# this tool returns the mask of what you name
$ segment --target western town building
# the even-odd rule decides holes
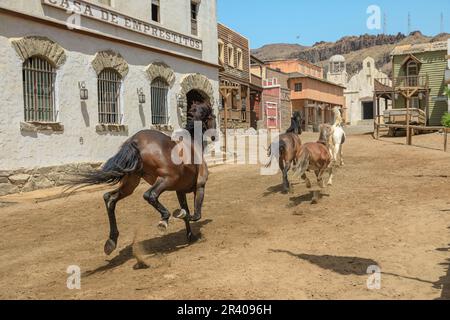
[[[266,62],[270,67],[288,74],[288,86],[290,90],[290,97],[293,112],[298,111],[302,113],[304,121],[304,130],[318,130],[319,124],[332,122],[334,115],[332,110],[336,107],[340,109],[344,117],[346,116],[345,107],[345,99],[343,93],[345,88],[343,86],[324,79],[323,74],[323,68],[302,60],[280,60]]]
[[[387,75],[376,68],[375,60],[371,57],[367,57],[363,60],[361,70],[350,78],[347,72],[345,56],[337,55],[330,58],[329,63],[329,69],[327,75],[328,80],[345,87],[344,93],[346,104],[346,121],[352,125],[366,124],[368,123],[372,124],[374,117],[374,108],[373,95],[375,84],[375,79],[382,78],[387,78]],[[380,109],[385,111],[389,106],[389,101],[387,105],[385,100],[380,100]]]
[[[248,129],[251,123],[250,96],[250,55],[249,40],[243,36],[224,25],[219,23],[217,28],[218,30],[218,46],[220,70],[219,76],[221,101],[221,127],[231,129],[241,128]]]
[[[183,126],[189,106],[196,100],[209,101],[217,111],[219,96],[216,7],[216,0],[127,1],[41,0],[3,0],[0,4],[0,66],[3,84],[0,94],[2,117],[0,121],[0,148],[2,152],[0,163],[0,194],[32,190],[37,188],[55,186],[60,180],[60,173],[81,167],[80,163],[100,163],[110,157],[126,139],[142,129],[154,128],[169,132]]]
[[[376,79],[374,99],[376,118],[382,118],[385,123],[393,123],[406,122],[407,114],[407,110],[410,109],[411,122],[418,125],[439,126],[443,115],[448,111],[448,100],[444,93],[445,83],[445,72],[448,62],[446,58],[447,50],[447,41],[421,44],[406,45],[397,47],[392,51],[392,64],[393,76],[392,80],[385,78]],[[387,110],[383,112],[380,107],[380,100],[392,101],[392,106],[393,110]]]
[[[290,127],[291,122],[292,110],[289,85],[289,75],[276,69],[271,68],[263,62],[252,56],[251,59],[252,86],[251,104],[252,114],[255,120],[253,121],[256,125],[255,129],[263,129],[284,131]]]

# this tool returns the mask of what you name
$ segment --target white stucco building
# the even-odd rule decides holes
[[[328,80],[346,87],[344,94],[346,102],[346,108],[347,112],[346,119],[351,125],[366,124],[364,123],[373,124],[374,113],[373,97],[374,93],[374,79],[388,78],[388,76],[376,68],[375,60],[370,57],[365,58],[362,64],[362,69],[356,74],[349,79],[346,69],[346,64],[344,56],[333,56],[330,60],[329,72],[327,76]],[[382,111],[386,109],[385,103],[384,101],[380,101]]]
[[[37,168],[99,162],[104,161],[114,154],[126,139],[142,129],[155,128],[168,131],[182,126],[186,112],[193,100],[210,100],[217,112],[218,90],[218,65],[216,0],[90,0],[1,0],[0,5],[0,65],[2,88],[0,95],[2,116],[0,120],[0,194],[31,190],[40,185],[50,186],[57,182],[48,175],[41,175]]]

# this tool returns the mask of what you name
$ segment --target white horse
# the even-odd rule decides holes
[[[330,147],[330,151],[333,158],[333,162],[336,164],[339,160],[339,165],[342,166],[344,165],[343,152],[343,145],[346,140],[346,134],[343,128],[344,122],[339,108],[334,108],[333,110],[335,114],[335,122],[332,128],[332,143]]]

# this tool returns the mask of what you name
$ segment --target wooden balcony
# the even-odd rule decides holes
[[[395,88],[421,88],[425,89],[429,87],[429,79],[428,75],[423,75],[421,76],[402,76],[394,78],[394,79],[393,83]]]

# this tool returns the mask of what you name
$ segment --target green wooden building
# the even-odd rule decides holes
[[[442,117],[448,110],[448,101],[444,91],[446,86],[445,76],[447,67],[447,52],[448,48],[447,41],[420,44],[406,45],[396,47],[391,54],[392,58],[392,86],[387,84],[385,79],[378,79],[375,88],[375,99],[381,99],[392,100],[392,107],[395,114],[395,109],[405,110],[408,108],[413,109],[421,120],[417,124],[421,125],[436,126],[440,126]],[[385,115],[390,113],[385,110]],[[376,114],[381,115],[380,110]]]

